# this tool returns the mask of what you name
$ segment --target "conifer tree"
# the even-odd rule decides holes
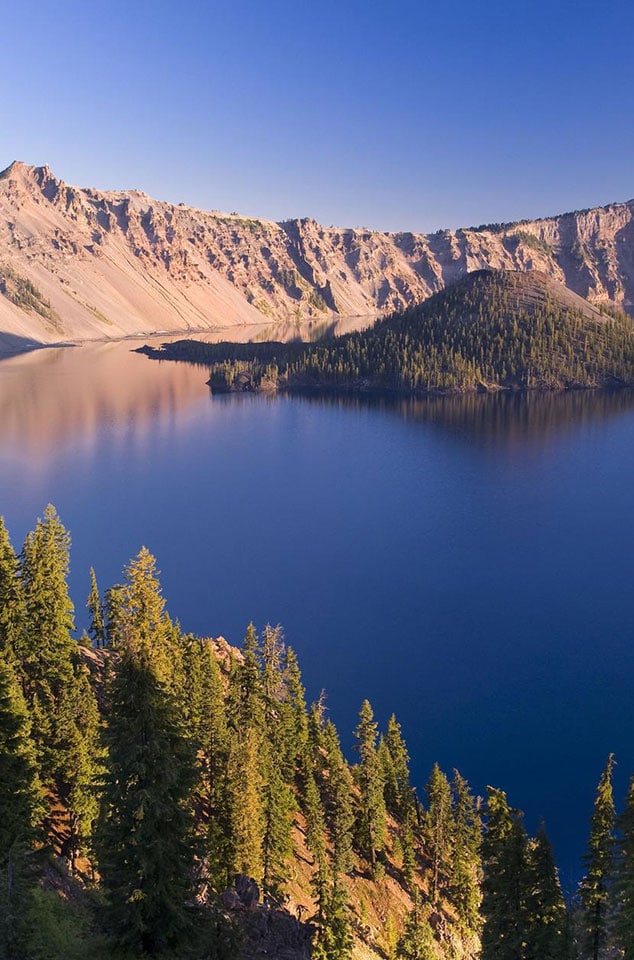
[[[414,791],[411,784],[409,766],[409,756],[400,726],[393,713],[389,719],[386,735],[380,742],[379,751],[383,772],[385,801],[387,810],[398,822],[398,832],[403,858],[403,872],[408,886],[412,881],[415,867],[414,830],[416,815]]]
[[[74,630],[73,607],[67,588],[70,539],[54,508],[49,504],[44,513],[44,520],[38,519],[35,530],[27,534],[22,552],[20,573],[26,609],[25,630],[17,652],[28,702],[37,700],[45,716],[47,726],[55,726],[56,699],[62,687],[72,682],[77,646],[70,633]],[[50,772],[54,766],[54,758],[46,756],[48,745],[34,728],[46,773]]]
[[[0,652],[13,662],[17,670],[21,672],[21,665],[18,658],[21,636],[25,626],[25,612],[22,586],[19,576],[19,561],[10,541],[9,536],[2,517],[0,517]]]
[[[333,882],[327,901],[320,936],[313,952],[314,960],[347,960],[351,957],[353,943],[352,928],[349,903],[345,884],[340,880]]]
[[[99,809],[97,784],[102,772],[102,753],[100,739],[100,719],[95,696],[85,672],[80,668],[77,672],[74,683],[61,691],[58,701],[58,713],[60,737],[58,745],[60,760],[56,778],[56,793],[65,810],[65,816],[59,819],[56,826],[61,846],[60,852],[65,856],[71,873],[75,872],[76,859],[79,853],[90,853],[94,825]]]
[[[326,775],[324,786],[326,818],[332,846],[332,871],[335,881],[342,875],[350,872],[353,864],[353,830],[355,821],[353,803],[353,779],[349,768],[343,756],[337,731],[333,723],[328,720],[323,732],[325,771]]]
[[[329,869],[321,860],[324,855],[325,845],[319,846],[317,836],[321,823],[321,810],[308,836],[317,861],[317,869],[313,888],[317,897],[318,917],[318,934],[313,953],[316,960],[347,960],[352,950],[352,929],[345,875],[351,871],[353,864],[353,837],[355,818],[353,803],[353,777],[342,753],[336,728],[330,720],[322,727],[323,710],[312,709],[314,730],[318,733],[320,746],[316,748],[314,769],[322,773],[323,815],[331,845],[331,856]],[[314,732],[309,739],[315,743]]]
[[[262,672],[262,681],[263,693],[270,726],[271,715],[279,718],[279,706],[283,698],[283,678],[282,673],[285,654],[285,648],[282,629],[279,623],[275,628],[268,624],[264,628],[261,644]]]
[[[297,774],[301,774],[302,797],[305,801],[305,773],[309,765],[308,754],[308,745],[309,737],[305,693],[296,656],[292,648],[286,647],[284,656],[283,677],[283,700],[280,704],[283,752],[283,774],[286,781],[291,785],[295,783]]]
[[[123,598],[124,588],[122,584],[115,584],[106,590],[103,603],[104,616],[105,646],[116,647],[121,638],[118,631],[122,618],[121,614],[123,603]]]
[[[169,684],[173,690],[178,667],[171,622],[166,614],[155,558],[146,547],[142,547],[136,557],[131,560],[125,569],[125,581],[120,590],[110,598],[116,608],[111,611],[115,618],[111,628],[117,642],[129,650],[145,650],[159,680]]]
[[[30,723],[23,695],[5,655],[0,653],[0,957],[15,960],[26,958],[25,943],[28,933],[28,910],[34,877],[28,863],[29,852],[40,836],[39,827],[43,812],[42,796],[38,778],[34,747],[30,738]]]
[[[140,645],[123,651],[111,685],[107,735],[108,759],[98,843],[99,868],[108,900],[111,932],[118,947],[155,956],[168,949],[176,949],[186,942],[192,926],[186,903],[193,895],[193,827],[191,794],[195,774],[192,743],[184,734],[173,697],[160,681],[146,645]]]
[[[231,829],[230,834],[232,849],[233,872],[246,875],[261,883],[263,875],[262,850],[265,827],[263,803],[263,786],[260,761],[261,739],[254,727],[246,727],[231,734],[228,764],[228,791]]]
[[[236,727],[240,729],[253,728],[262,733],[264,721],[264,692],[262,676],[261,645],[253,623],[249,623],[243,642],[242,651],[242,660],[234,664],[230,693],[230,714]]]
[[[197,813],[204,839],[204,853],[207,876],[213,890],[218,891],[228,884],[232,867],[230,833],[230,801],[228,787],[229,736],[221,672],[211,644],[191,637],[186,644],[184,652],[184,671],[189,681],[182,699],[182,712],[197,748],[197,766],[198,776],[195,791]]]
[[[484,923],[482,934],[482,960],[522,960],[527,923],[526,904],[527,878],[527,840],[520,812],[510,809],[504,791],[488,787],[487,820],[482,847],[484,877],[483,882],[482,916]]]
[[[612,772],[614,764],[614,756],[610,754],[598,785],[591,822],[591,830],[588,849],[585,859],[587,872],[581,882],[580,891],[584,945],[594,960],[598,960],[607,943],[610,917],[610,900],[614,877],[615,810],[612,787]]]
[[[619,830],[620,834],[618,870],[616,878],[616,896],[618,908],[616,933],[619,945],[623,951],[624,960],[633,960],[634,956],[634,776],[630,781],[624,810],[619,819]]]
[[[466,780],[455,769],[452,784],[454,831],[449,891],[451,899],[463,930],[468,933],[479,933],[481,925],[480,911],[481,893],[480,889],[481,875],[480,853],[482,826],[478,804],[472,793]]]
[[[357,818],[357,840],[361,854],[367,859],[374,873],[378,856],[384,848],[386,823],[383,776],[377,750],[377,727],[369,700],[364,700],[359,713],[359,723],[355,732],[356,747],[361,761],[354,770],[359,790],[359,800]]]
[[[436,952],[434,948],[434,936],[429,920],[429,910],[422,906],[419,893],[417,890],[414,895],[414,905],[406,919],[403,934],[398,942],[396,950],[396,960],[436,960]]]
[[[264,783],[263,792],[263,817],[264,827],[262,841],[262,884],[265,897],[279,903],[289,881],[289,870],[293,849],[292,837],[293,817],[296,807],[293,792],[283,778],[280,760],[280,754],[269,742],[264,751],[264,759],[262,777]]]
[[[33,531],[26,536],[20,562],[20,569],[26,613],[25,626],[17,650],[22,682],[32,719],[32,734],[36,749],[42,785],[51,793],[51,828],[58,838],[61,854],[67,857],[71,870],[78,850],[88,845],[96,812],[95,784],[98,773],[98,714],[94,692],[89,683],[79,655],[79,648],[70,631],[74,629],[73,608],[67,585],[70,539],[54,508],[49,505]],[[54,804],[55,799],[63,805],[62,813]]]
[[[447,777],[435,763],[426,787],[427,801],[426,828],[426,843],[430,864],[430,895],[433,903],[437,903],[448,882],[450,876],[454,841],[451,790]]]
[[[550,845],[543,824],[536,838],[529,846],[526,905],[527,923],[524,946],[524,957],[528,960],[571,960],[571,941],[568,912],[562,892]]]
[[[384,774],[385,784],[385,797],[387,810],[397,819],[402,820],[407,810],[413,803],[412,787],[410,777],[408,750],[403,737],[401,727],[393,713],[389,719],[386,734],[382,741],[386,748],[389,759],[388,768]]]
[[[323,923],[328,887],[329,875],[325,836],[326,832],[325,815],[313,769],[309,769],[305,775],[304,796],[304,809],[306,820],[306,839],[307,845],[313,856],[315,869],[312,884],[312,890],[317,906],[316,926],[319,932]]]
[[[92,566],[90,570],[91,587],[86,605],[90,615],[90,620],[88,630],[88,634],[93,644],[97,649],[106,645],[106,628],[104,614],[104,606],[101,599],[97,583],[95,572]]]

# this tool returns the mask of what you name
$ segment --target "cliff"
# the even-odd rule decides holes
[[[308,321],[317,325],[363,317],[372,317],[403,309],[432,295],[468,272],[480,269],[539,270],[595,304],[610,303],[634,313],[634,201],[535,221],[438,232],[430,235],[325,227],[306,219],[278,223],[156,201],[140,191],[103,191],[69,186],[54,176],[49,167],[31,167],[17,161],[0,174],[0,347],[17,349],[30,342],[45,343],[233,327]]]

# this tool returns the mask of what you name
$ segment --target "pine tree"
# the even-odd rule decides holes
[[[185,943],[192,928],[186,902],[192,897],[193,851],[193,826],[191,795],[194,779],[193,746],[184,734],[172,695],[159,680],[147,648],[141,644],[124,652],[111,685],[107,736],[108,758],[98,842],[99,868],[108,900],[111,932],[118,947],[154,956]]]
[[[449,891],[451,900],[455,907],[460,924],[467,934],[479,933],[481,926],[480,910],[481,894],[480,888],[481,876],[480,854],[482,826],[478,803],[471,792],[467,781],[455,769],[452,783],[453,805],[454,833]]]
[[[19,578],[19,563],[18,558],[12,546],[2,517],[0,517],[0,654],[5,654],[15,665],[20,672],[21,668],[18,657],[21,636],[24,629],[25,611],[21,580]]]
[[[325,815],[314,773],[310,768],[305,776],[304,797],[304,809],[306,821],[306,843],[313,856],[315,870],[312,883],[312,890],[317,906],[316,926],[319,934],[323,922],[328,888],[329,874],[325,836],[326,832]]]
[[[56,789],[57,795],[65,810],[65,815],[57,821],[56,829],[60,840],[60,852],[67,860],[70,872],[74,873],[78,854],[90,852],[94,825],[99,810],[97,784],[102,772],[102,753],[100,741],[100,719],[95,696],[85,672],[80,669],[77,673],[74,683],[61,691],[58,701],[58,713],[60,737],[58,744],[60,759],[56,779]]]
[[[21,666],[27,700],[31,703],[36,699],[44,714],[46,727],[52,727],[53,744],[46,743],[45,735],[41,736],[39,729],[33,729],[46,774],[50,774],[55,767],[55,757],[47,755],[54,743],[56,701],[60,691],[66,685],[72,683],[73,667],[77,660],[77,646],[70,633],[74,630],[73,609],[67,586],[70,539],[54,509],[50,504],[45,511],[43,520],[38,520],[34,531],[27,534],[20,561],[20,572],[26,609],[25,630],[16,653]]]
[[[97,649],[106,645],[106,628],[104,614],[104,606],[101,600],[95,574],[94,568],[90,567],[91,588],[86,605],[90,615],[90,621],[88,629],[88,634],[93,644]]]
[[[353,833],[355,820],[353,804],[353,779],[349,768],[343,756],[337,731],[333,723],[328,720],[323,731],[325,771],[324,791],[326,819],[332,846],[332,871],[335,881],[341,876],[350,872],[353,865]]]
[[[296,656],[291,647],[285,649],[283,673],[283,700],[280,706],[280,719],[282,731],[281,739],[283,748],[283,774],[286,781],[293,786],[299,773],[301,785],[305,787],[305,771],[309,765],[308,754],[308,745],[309,737],[305,693]],[[301,798],[305,799],[304,793]]]
[[[616,887],[616,897],[618,905],[617,926],[616,932],[618,941],[623,951],[624,960],[633,960],[634,956],[634,775],[630,780],[625,808],[619,820],[620,840],[619,848],[620,852],[618,867]]]
[[[361,761],[354,770],[359,790],[359,799],[357,819],[357,840],[361,854],[367,859],[374,873],[378,856],[384,848],[386,825],[386,816],[383,777],[377,749],[377,727],[369,700],[365,700],[360,709],[358,725],[355,732],[356,747]]]
[[[535,841],[529,845],[528,856],[528,877],[526,901],[527,927],[525,932],[524,957],[528,960],[571,960],[571,939],[568,912],[562,892],[549,841],[542,825]]]
[[[611,753],[599,782],[591,822],[591,829],[588,850],[585,860],[587,872],[581,882],[580,891],[584,942],[584,946],[592,956],[594,960],[598,960],[608,939],[610,898],[614,877],[615,810],[612,787],[612,772],[614,764],[614,757]]]
[[[389,762],[384,773],[385,787],[385,798],[387,810],[398,820],[404,819],[407,809],[413,805],[413,796],[409,766],[409,756],[400,725],[393,714],[389,718],[386,735],[381,741],[386,749]]]
[[[183,664],[188,683],[182,695],[181,710],[197,749],[197,765],[198,777],[195,789],[197,816],[204,839],[203,843],[207,877],[213,891],[217,891],[228,885],[232,868],[230,834],[230,805],[228,787],[229,734],[221,672],[211,643],[191,637],[185,646]]]
[[[231,679],[230,698],[230,714],[237,729],[255,728],[262,734],[264,719],[264,690],[262,676],[261,645],[253,623],[250,623],[247,628],[242,647],[242,659],[235,664]]]
[[[33,531],[27,535],[21,557],[20,569],[26,613],[25,626],[17,651],[21,679],[32,719],[32,728],[42,783],[51,795],[51,832],[56,836],[60,851],[67,859],[72,871],[76,855],[80,849],[89,845],[93,820],[96,813],[95,784],[98,773],[98,714],[94,692],[88,682],[77,644],[70,634],[74,628],[73,611],[67,584],[70,538],[53,507],[49,505]],[[61,813],[55,799],[64,807]]]
[[[333,883],[325,907],[320,937],[313,951],[313,957],[317,960],[349,960],[352,953],[353,940],[350,910],[346,888],[342,881]]]
[[[420,901],[420,895],[417,890],[414,896],[414,905],[406,919],[403,934],[398,942],[396,950],[396,960],[436,960],[436,952],[434,946],[434,936],[429,920],[429,909],[424,909]]]
[[[117,642],[130,651],[144,650],[153,666],[160,681],[167,683],[174,689],[177,658],[171,624],[165,612],[165,601],[162,595],[155,558],[146,547],[142,547],[138,554],[125,568],[125,581],[120,590],[110,597],[111,611],[115,621],[109,627],[109,633],[113,634]]]
[[[16,960],[25,956],[25,942],[28,931],[28,912],[34,876],[28,862],[29,853],[40,836],[38,828],[44,811],[35,758],[35,752],[30,736],[30,723],[25,702],[13,671],[4,655],[0,655],[0,957]]]
[[[437,903],[449,880],[454,845],[451,789],[446,776],[436,762],[426,787],[427,803],[426,826],[426,846],[428,851],[430,864],[430,896],[433,903]]]
[[[409,767],[409,756],[399,723],[393,713],[389,719],[386,735],[380,740],[379,753],[383,772],[385,801],[387,810],[398,822],[398,835],[403,855],[403,873],[408,886],[412,883],[415,866],[414,829],[416,817],[415,796],[411,783]]]
[[[484,923],[482,934],[482,960],[522,960],[527,926],[526,902],[527,880],[527,841],[521,814],[508,806],[506,795],[503,791],[488,787],[486,827],[482,847],[484,877],[482,888],[483,895],[481,911]]]
[[[261,740],[255,728],[247,727],[231,734],[228,764],[228,784],[233,872],[246,875],[261,883],[263,874],[262,850],[265,827],[263,804],[263,786],[260,760]]]
[[[289,867],[293,851],[292,835],[293,817],[296,807],[293,792],[283,778],[279,753],[269,743],[264,751],[263,776],[263,814],[264,828],[262,842],[262,883],[264,895],[275,902],[280,902],[289,880]]]

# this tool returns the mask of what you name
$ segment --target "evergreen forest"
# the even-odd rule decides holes
[[[307,343],[206,343],[185,340],[163,345],[162,349],[141,348],[152,357],[189,361],[209,366],[211,389],[218,392],[284,390],[382,392],[415,395],[508,389],[571,389],[634,386],[634,321],[604,305],[597,309],[541,274],[482,269],[470,274],[421,303],[380,320],[367,330]]]
[[[297,659],[278,626],[247,627],[241,648],[186,633],[168,616],[154,557],[144,548],[127,564],[120,581],[102,592],[91,569],[87,631],[77,638],[68,583],[70,538],[53,506],[48,506],[18,553],[0,519],[0,958],[15,960],[75,960],[79,958],[227,960],[260,956],[405,960],[602,960],[634,957],[634,777],[622,808],[617,813],[612,788],[613,756],[606,759],[590,820],[583,880],[574,898],[564,898],[545,827],[532,837],[502,789],[490,786],[482,799],[458,771],[444,772],[436,763],[421,790],[411,782],[407,744],[395,715],[381,731],[367,699],[360,705],[357,728],[343,739],[328,715],[324,696],[308,705]]]

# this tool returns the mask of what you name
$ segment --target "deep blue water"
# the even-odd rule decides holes
[[[186,629],[239,642],[248,621],[283,623],[287,640],[297,650],[310,698],[326,687],[330,712],[349,748],[360,702],[368,696],[382,725],[396,711],[409,745],[416,783],[422,786],[435,760],[448,772],[457,766],[479,792],[489,783],[506,789],[511,803],[525,810],[530,831],[544,818],[568,888],[579,874],[595,786],[609,751],[617,753],[617,798],[621,800],[634,765],[634,630],[631,604],[634,569],[634,396],[622,393],[449,399],[415,403],[320,401],[307,398],[210,397],[202,369],[152,362],[121,346],[43,352],[0,363],[0,505],[16,547],[50,500],[73,536],[71,587],[82,626],[91,563],[102,589],[121,579],[121,568],[143,543],[157,556],[170,612]]]

